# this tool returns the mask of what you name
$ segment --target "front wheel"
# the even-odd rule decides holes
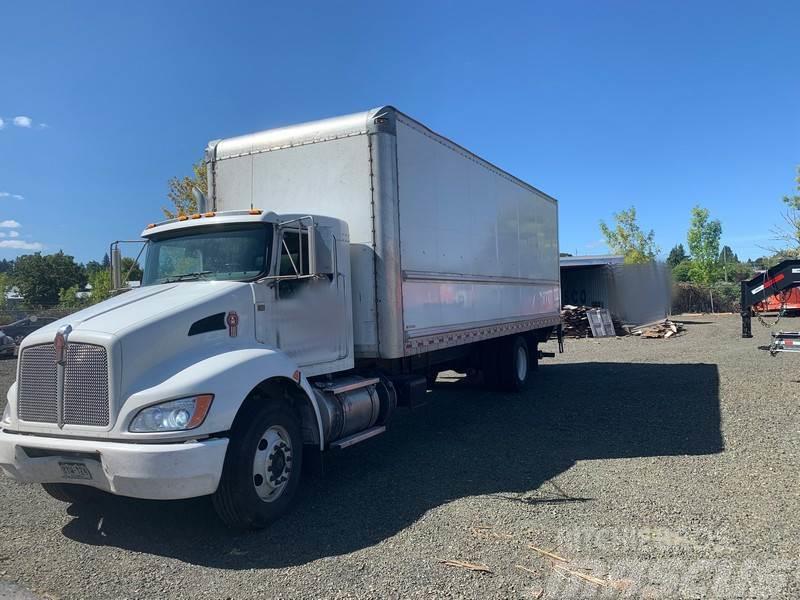
[[[303,442],[301,431],[297,418],[289,406],[282,403],[269,403],[263,407],[250,419],[244,420],[232,433],[219,486],[212,499],[217,514],[228,526],[238,529],[261,529],[288,511],[298,488],[302,464]]]

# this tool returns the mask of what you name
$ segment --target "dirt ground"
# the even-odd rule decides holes
[[[160,502],[116,498],[92,508],[65,505],[49,498],[38,486],[20,486],[7,479],[0,480],[0,598],[43,596],[51,598],[705,598],[799,598],[800,536],[800,355],[771,356],[757,347],[768,343],[769,333],[754,322],[755,339],[740,340],[738,316],[685,316],[686,332],[669,340],[627,338],[568,340],[565,354],[544,361],[525,395],[502,395],[469,386],[451,374],[441,376],[425,407],[400,413],[385,435],[327,458],[324,475],[306,479],[295,511],[263,533],[233,534],[219,525],[207,500]],[[14,361],[0,360],[0,405],[14,377]],[[486,573],[442,563],[452,559],[486,567]],[[800,330],[800,319],[786,319],[784,328]]]

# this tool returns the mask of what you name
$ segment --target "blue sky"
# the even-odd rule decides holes
[[[743,257],[762,255],[772,227],[780,222],[780,197],[793,191],[794,167],[800,163],[800,2],[703,2],[375,2],[37,2],[3,2],[0,49],[0,259],[41,248],[47,253],[62,249],[82,261],[100,258],[111,240],[136,238],[144,225],[160,217],[169,177],[186,173],[211,139],[391,104],[559,199],[562,252],[603,253],[597,221],[633,204],[644,227],[654,229],[663,253],[684,239],[691,206],[701,203],[723,222],[723,239]]]

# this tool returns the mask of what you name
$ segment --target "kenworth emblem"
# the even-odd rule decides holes
[[[227,323],[230,337],[236,337],[238,334],[238,329],[239,319],[238,314],[234,311],[230,311],[227,316]]]
[[[66,361],[68,339],[67,339],[72,329],[71,325],[67,324],[59,328],[56,334],[54,342],[55,358],[55,362],[60,365],[64,365]]]

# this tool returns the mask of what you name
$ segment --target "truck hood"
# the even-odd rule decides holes
[[[218,282],[206,281],[156,285],[131,291],[70,315],[34,332],[23,341],[20,351],[37,344],[52,344],[59,328],[68,323],[72,328],[68,338],[69,343],[90,343],[106,348],[109,365],[110,428],[119,415],[123,405],[131,395],[162,383],[194,364],[210,356],[252,346],[255,342],[254,305],[252,284],[241,282]],[[96,429],[72,426],[69,433],[76,436],[97,434]],[[47,431],[57,428],[54,423],[27,426],[26,430]],[[229,331],[227,317],[236,313],[237,327]]]
[[[174,314],[193,305],[201,305],[225,296],[236,290],[248,290],[248,296],[250,285],[239,282],[181,282],[177,283],[148,286],[130,291],[72,314],[38,330],[26,338],[24,345],[52,341],[59,327],[66,324],[72,325],[73,335],[79,331],[94,332],[118,336],[145,323],[160,320],[162,316]]]

